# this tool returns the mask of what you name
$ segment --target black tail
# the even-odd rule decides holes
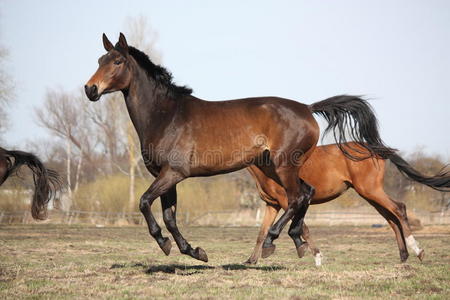
[[[33,218],[44,220],[47,216],[47,205],[51,198],[55,196],[57,190],[61,189],[61,184],[59,176],[57,172],[49,169],[46,169],[40,160],[34,155],[30,153],[19,151],[9,151],[5,150],[6,155],[14,159],[8,171],[8,176],[9,176],[16,172],[22,165],[27,165],[32,172],[35,188],[34,194],[32,200],[31,211]]]
[[[324,133],[333,130],[334,137],[338,146],[345,156],[353,160],[359,161],[375,155],[379,156],[385,159],[390,155],[394,153],[395,149],[390,148],[385,145],[380,136],[378,130],[378,123],[371,107],[367,101],[356,96],[346,95],[341,95],[326,99],[322,101],[314,103],[309,106],[312,112],[322,115],[326,119],[329,124]],[[348,132],[349,138],[367,150],[368,153],[356,148],[351,147],[351,144],[343,145],[347,142],[347,136],[346,132]],[[360,154],[356,156],[351,154],[347,149],[349,149]]]
[[[434,176],[426,176],[417,171],[398,155],[396,154],[391,154],[388,158],[391,162],[395,164],[399,171],[404,174],[411,179],[415,181],[426,185],[436,190],[446,192],[450,192],[450,176],[449,172],[442,172]]]

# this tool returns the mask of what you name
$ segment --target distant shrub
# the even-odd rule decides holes
[[[177,210],[181,213],[188,212],[192,217],[208,211],[235,209],[239,208],[241,194],[235,181],[226,176],[218,176],[213,178],[191,178],[177,185],[178,197],[178,201]],[[98,178],[96,181],[81,185],[77,191],[73,196],[71,209],[76,210],[110,212],[126,212],[130,211],[129,196],[129,177],[120,174]],[[138,212],[139,200],[142,195],[149,187],[153,179],[147,179],[137,178],[135,186],[135,202],[132,206],[132,211]],[[157,199],[152,206],[153,212],[160,212],[161,208],[159,199]]]
[[[25,183],[24,185],[23,179],[16,177],[10,177],[0,189],[0,211],[21,211],[30,210],[31,196],[33,192]]]
[[[107,212],[125,212],[129,211],[129,179],[126,175],[117,174],[112,176],[98,177],[95,181],[85,184],[81,184],[77,191],[73,195],[72,204],[71,209],[76,210]],[[137,179],[135,189],[135,198],[139,199],[140,195],[142,195],[148,186],[148,183],[145,183],[143,179]],[[136,203],[133,211],[137,211],[138,207]]]
[[[24,211],[30,209],[30,191],[20,189],[8,190],[4,189],[0,191],[0,211]]]
[[[236,182],[228,175],[223,175],[210,178],[191,178],[179,184],[177,189],[178,193],[178,208],[181,213],[189,212],[191,216],[196,216],[209,211],[215,211],[237,209],[240,207],[240,199],[242,195]]]

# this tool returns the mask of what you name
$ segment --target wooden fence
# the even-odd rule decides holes
[[[94,224],[100,226],[107,226],[144,225],[144,219],[141,214],[136,212],[131,213],[117,212],[71,211],[59,211],[53,210],[49,212],[49,219],[43,222],[59,224]],[[177,220],[180,225],[201,226],[259,226],[263,216],[260,210],[254,210],[244,209],[242,210],[212,211],[192,217],[187,213],[182,213],[177,215]],[[312,211],[307,213],[306,223],[310,225],[372,225],[374,224],[385,225],[386,221],[376,212],[340,211],[332,211],[316,212]],[[37,221],[33,220],[29,211],[20,211],[18,212],[0,212],[0,224],[27,224],[42,223],[42,221]],[[444,211],[442,212],[414,212],[414,216],[424,225],[442,224],[450,224],[450,211]],[[161,224],[163,224],[161,213],[155,213],[156,220]]]

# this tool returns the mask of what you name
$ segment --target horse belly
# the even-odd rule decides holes
[[[346,178],[336,169],[331,166],[321,166],[317,165],[317,167],[312,169],[307,167],[314,167],[311,165],[305,165],[302,169],[300,173],[300,177],[306,182],[315,188],[315,193],[312,199],[311,204],[317,204],[324,203],[330,201],[334,199],[343,193],[348,189],[348,185],[346,183]]]
[[[254,162],[262,153],[261,149],[254,147],[255,148],[241,149],[236,149],[233,151],[227,151],[218,149],[198,152],[194,154],[189,163],[190,167],[190,175],[195,176],[203,176],[227,173],[242,169],[254,163]]]

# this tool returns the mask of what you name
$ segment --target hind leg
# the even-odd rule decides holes
[[[305,244],[309,247],[311,252],[314,257],[316,266],[321,266],[322,262],[322,257],[323,257],[320,251],[316,246],[314,241],[312,239],[310,234],[309,229],[305,223],[303,223],[303,231],[302,235],[303,239],[307,242]]]
[[[302,242],[300,238],[303,220],[305,214],[307,210],[311,196],[306,190],[311,190],[313,193],[313,188],[301,181],[297,176],[298,170],[292,167],[290,168],[277,169],[277,173],[282,184],[285,189],[288,200],[288,207],[278,221],[270,228],[263,244],[262,257],[265,258],[269,256],[274,252],[275,248],[273,241],[278,238],[280,233],[287,223],[291,218],[293,222],[291,225],[289,234],[293,239],[297,249],[301,246]]]
[[[305,199],[304,203],[300,210],[296,213],[292,220],[292,222],[288,232],[289,235],[293,240],[297,250],[298,258],[302,258],[309,244],[303,242],[301,238],[303,231],[304,218],[309,205],[310,200],[314,194],[314,190],[311,186],[304,182],[302,182],[302,194],[304,195]]]
[[[396,201],[391,198],[389,199],[396,205],[397,205],[400,216],[403,218],[406,224],[405,233],[406,237],[405,240],[409,248],[413,250],[420,261],[424,261],[423,260],[425,254],[424,250],[419,248],[419,246],[414,237],[410,228],[406,210],[406,206],[403,202]]]
[[[394,232],[398,246],[401,262],[405,262],[408,258],[409,254],[407,250],[405,240],[403,235],[402,232],[400,223],[397,217],[391,213],[389,211],[379,204],[375,202],[369,201],[369,202],[386,220],[391,227]]]
[[[415,252],[419,259],[423,259],[424,251],[418,247],[417,243],[413,237],[407,221],[406,211],[404,205],[399,205],[398,202],[394,201],[381,189],[377,189],[369,192],[367,191],[358,191],[358,193],[372,204],[376,203],[382,210],[377,209],[386,219],[396,234],[397,241],[399,248],[401,261],[403,262],[407,260],[408,256],[408,252],[406,248],[406,244]]]
[[[266,204],[266,208],[264,218],[257,239],[255,247],[251,256],[247,259],[246,264],[256,264],[258,260],[261,256],[263,243],[269,229],[272,225],[281,207],[272,205]]]

